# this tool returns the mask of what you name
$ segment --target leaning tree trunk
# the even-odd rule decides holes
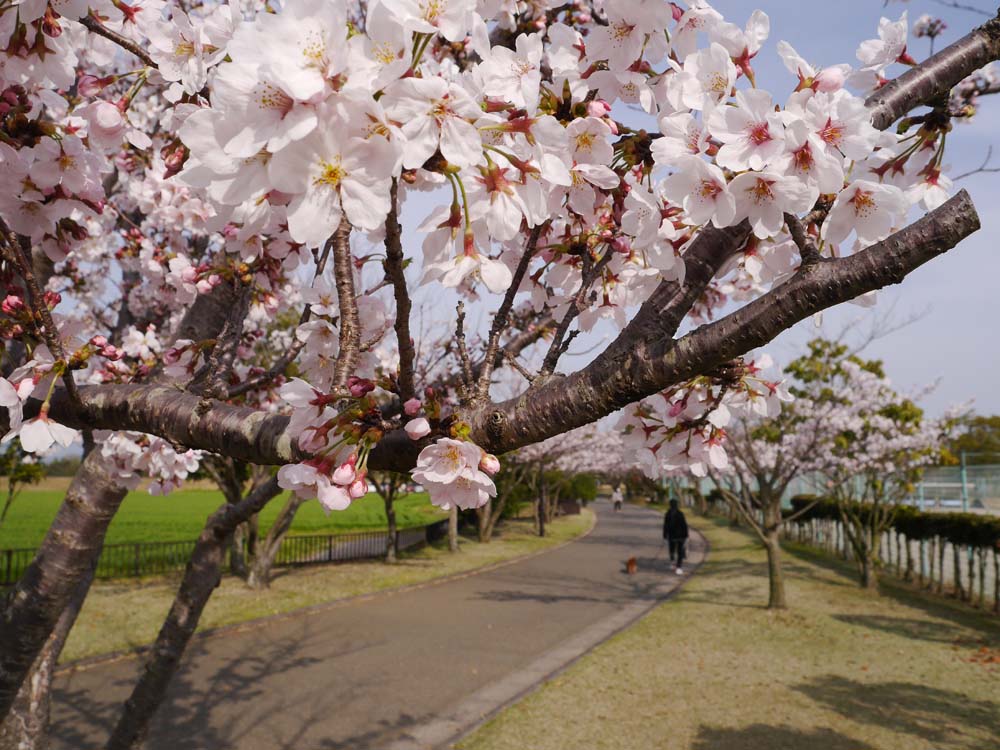
[[[100,451],[93,451],[83,461],[34,559],[15,586],[6,594],[0,616],[0,715],[5,716],[10,709],[21,685],[49,638],[61,615],[77,591],[81,580],[94,568],[102,549],[107,528],[125,496],[126,490],[102,462]]]
[[[993,549],[994,586],[994,604],[993,609],[994,613],[1000,614],[1000,546]]]
[[[985,609],[985,590],[986,568],[986,551],[985,547],[980,546],[977,551],[978,557],[978,570],[979,574],[978,589],[978,602],[977,606],[981,609]]]
[[[179,665],[181,658],[211,595],[221,580],[227,540],[232,531],[281,492],[275,477],[253,490],[241,503],[224,505],[211,515],[195,546],[170,611],[162,626],[142,674],[125,705],[118,722],[106,746],[107,750],[129,750],[142,744],[153,716],[164,698],[167,688]]]
[[[784,574],[781,556],[781,548],[779,534],[780,526],[772,526],[766,530],[764,544],[767,555],[769,583],[769,590],[768,609],[785,609],[787,605]]]
[[[264,589],[269,587],[274,564],[284,539],[290,529],[297,511],[305,501],[293,493],[286,502],[263,540],[258,540],[256,547],[256,552],[251,561],[247,578],[247,585],[254,589]]]
[[[22,684],[13,706],[0,727],[0,750],[45,750],[49,746],[48,730],[51,700],[51,684],[57,662],[69,634],[81,610],[96,572],[94,567],[79,580],[68,604],[61,614],[47,641],[36,660],[27,678]]]

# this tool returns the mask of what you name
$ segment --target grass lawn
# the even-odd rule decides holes
[[[225,501],[219,491],[205,489],[182,489],[164,497],[152,496],[144,491],[130,492],[110,525],[106,542],[110,544],[156,541],[183,541],[196,539],[209,515]],[[0,531],[0,548],[35,547],[41,542],[64,496],[64,491],[57,489],[26,489],[16,499]],[[371,494],[353,503],[347,510],[325,515],[317,502],[308,502],[297,511],[291,533],[336,533],[385,527],[384,504],[377,495]],[[430,505],[425,493],[416,493],[396,501],[397,522],[401,528],[423,525],[445,517],[445,513]],[[285,500],[284,495],[271,501],[260,514],[261,528],[264,532],[273,522]]]
[[[358,595],[422,582],[478,568],[554,546],[580,535],[593,528],[594,514],[585,509],[581,515],[560,517],[547,527],[545,539],[534,536],[530,520],[507,521],[499,528],[493,541],[484,545],[462,537],[460,553],[448,553],[447,542],[402,555],[397,565],[369,561],[278,570],[270,589],[260,592],[251,590],[239,579],[226,577],[214,594],[201,618],[200,630],[240,622]],[[153,642],[174,597],[179,576],[154,582],[97,582],[93,586],[61,656],[61,662],[133,648]]]
[[[675,598],[661,606],[459,744],[462,750],[562,750],[566,748],[678,750],[988,750],[1000,747],[1000,619],[953,602],[916,593],[901,584],[886,581],[880,598],[857,588],[851,567],[804,550],[788,556],[790,611],[768,612],[765,555],[749,536],[703,519],[690,519],[706,535],[712,547],[707,562]]]

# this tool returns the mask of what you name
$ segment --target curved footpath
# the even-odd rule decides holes
[[[704,557],[705,541],[697,535],[690,540],[688,571],[682,579],[669,570],[660,536],[661,514],[627,506],[618,514],[604,501],[593,506],[599,520],[591,534],[555,550],[476,574],[380,595],[193,641],[145,744],[150,750],[192,748],[255,750],[295,749],[412,750],[445,746],[550,677],[591,648],[639,618],[680,584]],[[140,661],[126,658],[57,676],[52,718],[53,750],[101,748],[136,677]],[[625,559],[636,556],[639,573],[625,575]]]

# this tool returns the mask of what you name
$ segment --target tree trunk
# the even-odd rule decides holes
[[[283,540],[289,531],[298,509],[306,501],[292,494],[285,503],[264,539],[256,544],[257,551],[252,559],[249,572],[246,580],[249,587],[255,589],[263,589],[269,587],[274,564],[281,547]]]
[[[398,549],[398,540],[396,516],[394,506],[394,491],[389,491],[383,498],[387,523],[387,542],[385,559],[387,563],[394,563],[397,561]]]
[[[449,512],[448,539],[449,551],[454,553],[459,551],[458,532],[458,511],[457,506],[452,505]]]
[[[0,750],[45,750],[49,747],[48,736],[52,679],[59,656],[82,607],[94,577],[95,568],[91,568],[80,580],[69,602],[60,616],[47,641],[36,660],[28,677],[22,684],[13,706],[0,727]]]
[[[878,592],[878,582],[875,556],[871,552],[866,551],[860,563],[860,569],[861,573],[860,580],[863,588],[870,591]]]
[[[1000,549],[994,548],[993,553],[994,583],[994,604],[993,609],[994,613],[1000,614]]]
[[[246,579],[249,573],[247,563],[246,551],[247,531],[246,524],[241,524],[234,531],[231,537],[229,548],[230,568],[230,572],[239,578]]]
[[[944,590],[944,563],[946,551],[946,543],[944,537],[938,539],[938,577],[936,590],[938,594],[943,594]]]
[[[912,552],[912,544],[910,538],[904,536],[904,542],[906,561],[904,575],[903,577],[905,581],[912,582],[914,578],[915,568]]]
[[[978,606],[981,610],[985,608],[985,589],[986,567],[986,551],[985,547],[978,547],[978,554],[979,585],[978,594]]]
[[[957,599],[964,599],[964,592],[961,571],[961,562],[959,546],[953,543],[952,545],[954,591],[953,596]]]
[[[975,572],[975,556],[972,547],[966,547],[965,552],[967,559],[967,577],[968,585],[965,594],[965,601],[972,603],[974,596]]]
[[[21,685],[47,641],[61,615],[71,600],[82,578],[94,568],[101,552],[107,528],[125,496],[126,490],[104,466],[100,451],[93,451],[83,461],[34,559],[15,586],[6,593],[0,615],[0,715],[7,715]]]
[[[787,605],[784,576],[781,557],[781,550],[778,527],[774,527],[767,530],[765,540],[765,547],[767,554],[769,582],[769,592],[768,609],[785,609]]]
[[[243,522],[281,492],[275,477],[254,490],[238,504],[226,504],[210,516],[195,546],[170,611],[162,626],[142,674],[125,705],[118,722],[106,746],[107,750],[129,750],[142,744],[153,716],[164,698],[168,686],[178,667],[189,640],[194,633],[204,608],[221,579],[227,538],[239,523]]]
[[[497,524],[503,513],[508,497],[506,493],[502,493],[498,497],[495,504],[492,499],[480,510],[483,512],[479,519],[479,541],[483,543],[487,543],[491,541],[494,532]]]

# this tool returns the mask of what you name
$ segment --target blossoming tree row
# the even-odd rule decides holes
[[[683,5],[654,0],[519,3],[512,0],[375,0],[356,7],[341,0],[175,4],[157,0],[27,0],[0,8],[5,44],[0,67],[0,247],[7,290],[0,327],[5,343],[0,398],[12,434],[31,452],[70,442],[79,430],[87,455],[34,562],[6,599],[0,623],[0,709],[6,712],[69,601],[84,583],[127,487],[141,471],[167,492],[208,452],[282,469],[250,495],[213,517],[154,653],[111,739],[112,748],[140,742],[209,593],[217,535],[286,488],[336,511],[366,493],[370,470],[410,471],[440,506],[479,507],[493,495],[497,455],[556,436],[628,407],[624,419],[642,428],[656,460],[668,467],[718,465],[726,460],[720,429],[740,410],[774,413],[784,392],[754,363],[740,358],[801,319],[894,282],[957,244],[980,226],[968,194],[952,196],[941,166],[951,121],[972,114],[953,99],[973,96],[982,68],[1000,56],[1000,21],[990,21],[920,65],[907,50],[907,19],[881,21],[876,38],[861,42],[855,64],[815,65],[784,41],[774,46],[791,75],[763,86],[753,67],[770,34],[764,11],[733,24],[702,0]],[[448,340],[427,338],[413,313],[415,294],[443,296],[442,289],[491,313],[479,331],[461,303],[449,317]],[[616,338],[586,366],[568,373],[562,361],[578,334],[603,321],[617,330]],[[525,384],[514,398],[494,400],[493,384],[500,370],[515,371]],[[429,206],[415,228],[401,226],[403,206]],[[630,110],[640,110],[649,127],[625,123]],[[443,352],[429,367],[418,366],[429,347]],[[907,225],[910,211],[929,213]]]

